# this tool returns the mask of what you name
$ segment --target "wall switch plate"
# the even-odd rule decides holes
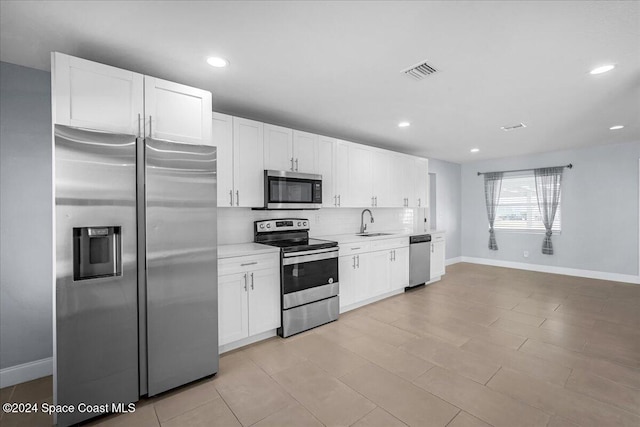
[[[524,257],[527,258],[529,257],[529,251],[524,251],[523,254]]]

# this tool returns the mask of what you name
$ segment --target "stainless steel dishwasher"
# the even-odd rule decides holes
[[[430,280],[430,275],[431,235],[429,234],[410,236],[410,266],[409,287],[405,288],[405,290],[424,284]]]

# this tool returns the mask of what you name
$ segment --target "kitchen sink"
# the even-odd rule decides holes
[[[364,237],[373,237],[380,236],[391,235],[394,233],[359,233],[355,235],[357,236]]]

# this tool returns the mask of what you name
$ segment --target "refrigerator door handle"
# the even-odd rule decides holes
[[[149,137],[152,138],[152,117],[150,114],[149,119]]]

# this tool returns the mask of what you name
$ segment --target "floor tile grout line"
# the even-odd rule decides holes
[[[225,405],[233,415],[234,417],[238,422],[240,426],[244,426],[243,425],[240,421],[237,415],[233,410],[228,403],[220,393],[218,391],[218,393],[220,396]]]
[[[350,424],[350,426],[352,426],[356,424],[361,420],[371,413],[377,408],[379,407],[376,403],[376,406],[361,417],[357,419],[357,420]]]
[[[489,382],[493,379],[502,368],[502,364],[493,374],[483,385],[486,387]]]
[[[523,340],[523,343],[515,350],[518,351],[519,351],[530,338],[528,337],[527,336],[524,342]]]
[[[453,421],[462,411],[462,409],[459,409],[459,410],[447,423],[444,427],[446,427],[450,425]]]

